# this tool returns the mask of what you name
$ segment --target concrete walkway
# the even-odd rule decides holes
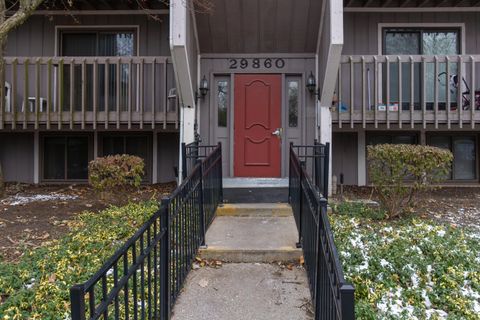
[[[292,260],[297,266],[302,254],[301,249],[296,248],[298,234],[291,208],[288,204],[257,203],[253,204],[237,204],[225,205],[217,211],[217,216],[206,235],[207,248],[200,251],[200,255],[203,259],[225,261],[219,269],[206,267],[190,271],[184,287],[175,306],[173,320],[296,320],[311,319],[311,304],[306,272],[302,267],[292,267]]]
[[[185,286],[181,293],[173,310],[173,320],[297,320],[312,319],[310,296],[305,271],[300,267],[294,267],[290,270],[277,264],[243,263],[238,264],[234,263],[224,265],[217,269],[207,267],[190,271]]]

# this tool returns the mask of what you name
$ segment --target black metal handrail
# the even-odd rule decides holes
[[[294,145],[291,142],[291,146],[295,151],[299,159],[301,164],[305,169],[314,183],[314,184],[325,199],[328,199],[329,171],[329,159],[330,145],[329,143],[321,144],[315,140],[313,145]]]
[[[289,201],[292,207],[299,235],[299,242],[303,250],[305,265],[308,277],[309,285],[315,309],[315,320],[339,319],[348,320],[354,319],[354,287],[346,282],[333,238],[327,213],[327,199],[322,194],[307,172],[308,165],[300,160],[297,150],[302,149],[308,150],[303,153],[304,159],[318,159],[305,157],[309,148],[315,151],[311,154],[319,154],[315,149],[321,146],[326,150],[330,146],[316,144],[312,146],[291,146],[290,150],[289,171]],[[327,150],[323,159],[323,167],[328,169],[322,173],[328,175],[329,160]],[[328,180],[322,180],[327,182],[322,188],[327,195],[328,185]]]
[[[74,286],[70,289],[71,311],[72,320],[102,319],[157,319],[166,320],[170,318],[171,308],[176,300],[200,246],[204,244],[206,231],[214,218],[217,207],[222,201],[222,170],[221,147],[219,143],[202,161],[197,163],[183,182],[170,196],[163,199],[159,210],[86,282]]]
[[[189,144],[183,143],[181,144],[182,152],[182,178],[185,179],[188,175],[194,168],[198,161],[205,159],[208,155],[212,153],[217,146],[218,145],[201,145],[199,141],[195,141]]]

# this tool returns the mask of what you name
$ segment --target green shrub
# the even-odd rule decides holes
[[[378,195],[381,205],[386,210],[388,218],[395,217],[404,212],[406,208],[410,206],[414,197],[417,192],[432,189],[435,184],[445,180],[446,176],[449,172],[453,158],[452,153],[447,150],[429,146],[400,144],[380,144],[382,145],[368,146],[368,157],[369,175],[371,180]]]
[[[123,154],[125,155],[116,155],[97,158],[89,163],[89,182],[97,191],[112,191],[117,188],[135,187],[137,188],[140,186],[144,172],[144,162],[142,158],[135,156]]]

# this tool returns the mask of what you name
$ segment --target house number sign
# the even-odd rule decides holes
[[[228,59],[229,65],[229,69],[245,69],[249,67],[256,69],[268,69],[272,68],[283,69],[285,66],[285,60],[281,58],[266,58],[262,59],[258,58],[243,58],[239,59]]]

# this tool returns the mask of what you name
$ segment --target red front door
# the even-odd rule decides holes
[[[273,133],[281,127],[281,75],[235,75],[234,131],[234,175],[238,177],[281,177],[281,139]]]

